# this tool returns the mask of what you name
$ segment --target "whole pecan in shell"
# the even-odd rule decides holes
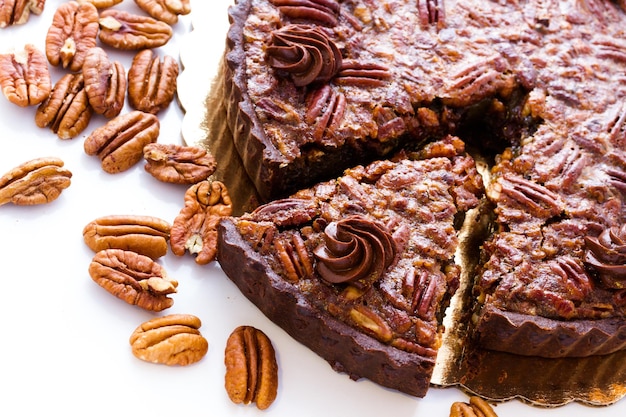
[[[0,86],[4,95],[11,102],[19,106],[24,107],[32,105],[38,105],[48,97],[52,88],[50,75],[46,59],[43,53],[31,44],[27,44],[22,51],[17,51],[5,54],[0,54]]]
[[[86,55],[90,49],[96,46],[98,30],[98,11],[92,3],[71,1],[61,4],[53,16],[53,20],[46,37],[46,55],[50,63],[55,66],[61,66],[75,72],[80,71]]]
[[[249,404],[254,402],[259,410],[267,409],[273,402],[277,396],[278,380],[278,368],[274,349],[270,340],[264,332],[251,326],[240,326],[233,331],[227,341],[225,351],[225,365],[226,369],[225,380],[225,388],[230,399],[237,404]]]
[[[52,157],[45,157],[31,160],[16,167],[6,173],[0,177],[0,205],[8,203],[12,203],[16,205],[33,205],[49,203],[57,198],[65,188],[69,187],[71,181],[72,173],[63,167],[64,164],[62,160]]]
[[[151,16],[159,20],[172,25],[177,24],[179,15],[188,15],[191,11],[190,0],[135,0],[135,3],[143,10]]]
[[[89,102],[95,113],[104,115],[107,119],[117,116],[123,108],[126,91],[126,74],[123,65],[117,61],[111,62],[106,52],[102,48],[96,47],[90,50],[86,57],[82,68],[82,72],[84,77],[85,87]]]
[[[133,355],[138,358],[145,361],[173,366],[177,365],[184,366],[197,362],[205,356],[208,350],[208,342],[201,334],[199,330],[201,323],[200,319],[195,316],[187,314],[173,314],[155,318],[143,323],[135,329],[130,338],[130,342]]]
[[[99,22],[100,27],[99,38],[102,43],[118,49],[127,50],[134,50],[156,48],[165,45],[173,35],[173,31],[167,23],[159,21],[151,17],[133,14],[125,11],[113,9],[108,9],[101,12]]]
[[[108,249],[97,252],[89,266],[89,274],[96,283],[113,295],[132,305],[136,305],[146,310],[158,312],[171,307],[174,301],[168,295],[175,293],[178,282],[168,277],[165,270],[158,264],[148,257],[134,252],[117,249]]]
[[[138,111],[134,111],[116,117],[110,120],[104,125],[94,130],[86,139],[84,143],[84,150],[89,155],[96,155],[100,158],[103,170],[112,174],[125,171],[141,160],[143,156],[143,148],[148,144],[156,141],[159,135],[160,127],[158,119],[155,115]]]
[[[161,61],[159,56],[150,49],[146,49],[137,53],[133,59],[131,66],[128,72],[128,94],[129,104],[135,109],[155,114],[167,108],[174,98],[177,87],[177,77],[179,72],[179,68],[175,59],[170,56],[165,55]]]
[[[170,235],[170,245],[173,253],[178,256],[183,256],[187,250],[192,254],[197,254],[195,263],[206,264],[215,259],[217,248],[217,226],[222,217],[230,216],[232,212],[232,202],[225,185],[218,181],[205,180],[190,187],[186,192],[184,198],[184,206],[173,223]]]
[[[207,179],[210,175],[214,173],[217,167],[216,159],[206,149],[196,146],[186,146],[171,144],[152,143],[145,146],[143,150],[144,159],[146,160],[145,170],[158,180],[165,182],[181,184],[193,184]]]

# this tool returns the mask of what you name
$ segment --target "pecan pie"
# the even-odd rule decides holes
[[[443,238],[442,229],[410,229],[412,263],[420,264],[408,277],[393,274],[407,248],[396,242],[393,262],[377,253],[394,251],[381,227],[393,236],[397,230],[377,191],[363,190],[363,168],[351,168],[390,158],[399,151],[430,157],[402,164],[427,164],[453,135],[466,143],[473,156],[487,160],[484,195],[474,186],[475,177],[450,170],[450,180],[470,181],[472,193],[457,185],[455,198],[470,194],[482,200],[492,219],[490,233],[477,244],[477,267],[471,270],[471,335],[465,343],[496,351],[551,358],[603,355],[626,349],[626,75],[625,2],[608,0],[565,1],[425,0],[238,0],[231,10],[224,69],[224,98],[233,144],[265,205],[258,211],[223,224],[220,240],[224,269],[264,311],[340,369],[418,395],[424,391],[411,388],[391,362],[388,348],[410,353],[415,345],[434,356],[436,331],[404,330],[395,308],[432,325],[431,306],[442,306],[430,281],[438,274],[422,273],[420,268],[431,266]],[[347,248],[343,238],[366,221],[374,221],[351,244],[358,248],[365,236],[377,240],[367,253],[379,263],[353,275],[360,276],[346,285],[337,274],[351,258],[333,254]],[[439,188],[424,176],[405,187],[421,187],[430,200],[418,203],[417,208],[428,207],[440,198]],[[371,368],[388,370],[388,375],[372,375],[372,370],[358,368],[359,357],[385,352]],[[299,303],[317,290],[316,309],[326,315],[307,318]],[[387,348],[355,347],[352,359],[334,357],[345,353],[368,336]],[[252,271],[246,279],[226,264],[245,256]],[[358,332],[347,340],[325,337],[343,326]],[[317,340],[298,336],[299,329],[311,327]],[[394,204],[407,200],[407,191],[397,189]],[[394,215],[417,207],[393,206]],[[348,169],[340,181],[326,182]],[[362,298],[374,293],[380,298]]]
[[[343,176],[261,206],[250,213],[222,221],[219,229],[218,259],[225,272],[260,309],[294,337],[322,356],[335,368],[356,377],[366,377],[380,384],[419,396],[426,394],[441,338],[443,312],[459,283],[460,266],[453,261],[458,242],[455,222],[464,212],[477,204],[482,191],[482,183],[472,158],[464,154],[464,144],[456,138],[448,137],[436,146],[428,147],[415,159],[385,160],[347,170]]]

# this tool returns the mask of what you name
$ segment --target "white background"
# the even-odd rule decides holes
[[[82,241],[82,228],[93,219],[111,214],[141,214],[157,216],[171,223],[183,205],[185,187],[160,183],[144,171],[142,162],[125,173],[110,175],[101,170],[99,159],[84,154],[83,145],[86,135],[106,120],[95,115],[86,131],[72,140],[61,140],[47,128],[41,129],[34,124],[35,108],[19,108],[0,96],[0,175],[28,160],[44,156],[59,156],[73,173],[71,186],[52,204],[19,208],[9,204],[0,207],[0,319],[2,323],[0,341],[0,416],[62,415],[67,416],[141,415],[158,416],[244,416],[265,415],[286,416],[447,416],[452,401],[467,401],[467,395],[455,388],[432,388],[423,400],[385,389],[366,381],[354,382],[344,375],[333,372],[327,363],[296,342],[269,321],[241,295],[216,264],[197,266],[192,256],[176,257],[170,252],[158,262],[180,283],[173,307],[161,314],[149,313],[113,297],[90,279],[87,269],[94,254]],[[181,57],[186,67],[179,80],[180,97],[188,116],[176,101],[161,115],[160,142],[182,143],[182,135],[191,142],[201,139],[202,96],[223,48],[229,0],[192,0],[193,15],[182,17],[174,29],[174,38],[158,53]],[[224,369],[223,360],[225,342],[232,329],[243,324],[254,325],[267,333],[276,348],[279,367],[280,388],[276,402],[263,413],[253,406],[232,405],[223,388]],[[128,338],[141,322],[166,313],[191,313],[203,321],[201,331],[209,342],[209,352],[202,361],[187,367],[170,367],[142,362],[132,355]],[[0,53],[32,43],[44,52],[46,33],[60,0],[48,0],[42,16],[32,16],[25,25],[0,29]],[[496,407],[499,417],[535,415],[576,417],[602,412],[604,416],[624,416],[626,405],[623,400],[605,409],[572,404],[554,409],[539,409],[512,400]],[[128,68],[133,54],[106,50]],[[132,0],[125,0],[119,8],[139,12]],[[53,84],[65,71],[51,68]]]

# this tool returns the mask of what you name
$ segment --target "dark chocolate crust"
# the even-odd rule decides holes
[[[595,355],[605,355],[622,350],[626,347],[626,322],[618,318],[594,320],[585,320],[563,321],[502,310],[492,305],[487,305],[482,308],[479,316],[478,325],[475,330],[481,342],[481,347],[497,351],[502,351],[525,356],[535,356],[547,358],[584,357]]]
[[[426,394],[435,362],[434,357],[426,357],[400,350],[384,344],[338,321],[327,313],[315,309],[295,288],[274,272],[259,254],[251,250],[249,246],[242,238],[231,219],[223,219],[219,226],[218,252],[222,269],[248,299],[254,303],[265,315],[295,339],[326,360],[337,371],[347,373],[353,379],[364,377],[378,384],[421,398]]]

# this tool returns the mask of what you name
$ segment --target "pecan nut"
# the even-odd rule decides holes
[[[225,350],[225,365],[226,369],[225,380],[225,387],[230,400],[237,404],[249,404],[254,401],[258,409],[267,409],[276,398],[278,386],[278,368],[274,349],[270,340],[264,332],[251,326],[240,326],[235,329],[228,338]]]
[[[96,155],[100,158],[103,170],[111,174],[125,171],[134,165],[142,159],[144,146],[157,140],[160,129],[159,121],[155,115],[138,111],[133,112],[115,117],[102,126],[94,130],[86,139],[84,143],[84,150],[89,155]]]
[[[173,144],[152,143],[145,146],[143,152],[144,159],[146,160],[145,170],[157,179],[164,182],[182,184],[193,184],[205,180],[215,172],[217,165],[215,159],[212,154],[202,147],[190,146],[184,146]]]
[[[0,86],[5,97],[11,102],[19,106],[24,107],[31,105],[38,105],[48,97],[51,91],[51,80],[46,59],[43,53],[31,44],[26,44],[23,50],[5,54],[0,54]]]
[[[63,167],[64,164],[62,160],[52,157],[45,157],[31,160],[16,167],[0,177],[0,205],[8,203],[12,203],[16,205],[33,205],[49,203],[57,198],[64,189],[68,188],[71,182],[72,173]]]
[[[45,49],[48,60],[53,66],[61,66],[75,72],[80,71],[87,53],[90,49],[96,46],[98,29],[98,11],[92,3],[71,1],[59,6],[53,17],[52,23],[47,33],[45,43]]]
[[[176,293],[178,282],[168,277],[166,271],[158,264],[149,257],[130,251],[118,249],[107,249],[96,253],[89,266],[89,274],[96,283],[113,295],[129,304],[138,306],[146,310],[158,312],[171,307],[174,301],[168,295]]]
[[[159,20],[172,25],[178,23],[178,15],[185,15],[189,14],[191,10],[190,1],[188,0],[135,0],[135,3],[143,10],[151,16]]]
[[[112,215],[98,218],[86,225],[83,230],[83,238],[88,247],[95,252],[112,248],[132,251],[156,259],[163,256],[167,253],[171,226],[168,222],[152,216],[132,215]]]
[[[124,0],[81,0],[81,2],[88,2],[92,4],[98,9],[102,9],[111,7],[116,5],[122,2]]]
[[[314,0],[310,1],[290,0],[270,0],[271,3],[278,7],[279,11],[288,18],[296,19],[311,20],[333,28],[338,24],[338,19],[341,11],[339,3],[335,0]]]
[[[221,218],[232,215],[232,202],[225,185],[218,181],[205,180],[190,187],[186,192],[184,198],[184,206],[173,222],[170,237],[170,245],[173,253],[178,256],[183,256],[186,250],[192,254],[196,254],[196,264],[206,264],[215,259],[217,248],[217,226]]]
[[[177,78],[179,71],[178,63],[171,56],[165,55],[161,61],[158,55],[148,48],[137,53],[133,59],[131,66],[128,73],[128,94],[129,104],[135,109],[155,114],[167,108],[173,99],[175,95],[177,87]]]
[[[82,71],[84,77],[85,89],[91,106],[95,113],[104,115],[107,118],[112,118],[119,115],[124,105],[124,101],[126,92],[126,74],[123,65],[117,61],[111,62],[106,52],[102,48],[96,47],[90,50],[87,55],[83,64]]]
[[[477,396],[471,396],[468,403],[459,401],[452,404],[450,411],[450,417],[497,417],[497,415],[489,403]]]
[[[0,28],[4,28],[8,26],[23,24],[27,22],[31,13],[39,15],[43,12],[45,5],[45,0],[7,0],[0,3]]]
[[[42,102],[36,111],[35,120],[37,126],[41,128],[49,126],[52,131],[61,139],[70,139],[75,137],[81,133],[88,125],[94,112],[89,103],[87,95],[84,86],[84,79],[82,73],[75,74],[67,74],[57,81],[47,99]]]
[[[208,341],[200,334],[201,321],[198,317],[187,314],[173,314],[146,321],[136,328],[129,339],[133,355],[139,359],[149,362],[173,366],[177,365],[184,366],[197,362],[205,356],[208,350]]]
[[[125,11],[112,9],[108,9],[101,12],[99,22],[100,27],[99,38],[103,44],[116,48],[124,50],[134,50],[156,48],[165,45],[173,35],[173,31],[167,23],[159,21],[151,17],[132,14]]]

